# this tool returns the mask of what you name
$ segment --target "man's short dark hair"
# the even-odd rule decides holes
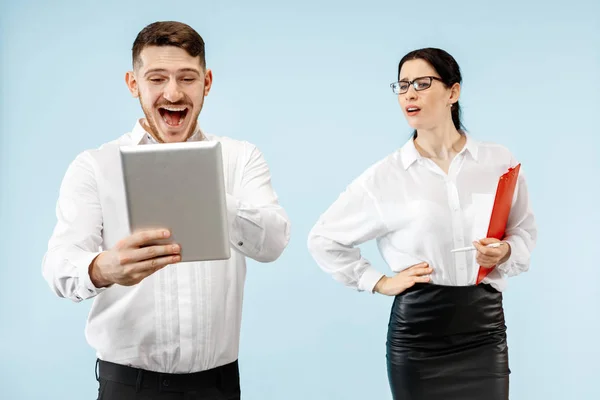
[[[188,25],[180,22],[172,21],[159,21],[146,26],[137,36],[133,44],[132,53],[133,68],[139,67],[141,63],[140,54],[145,47],[150,46],[174,46],[184,49],[190,56],[195,57],[199,56],[202,68],[206,67],[205,56],[205,45],[201,36],[192,28]]]

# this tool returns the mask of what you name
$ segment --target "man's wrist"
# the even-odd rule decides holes
[[[99,255],[92,260],[88,269],[88,273],[90,277],[91,282],[96,288],[100,288],[110,286],[111,282],[103,276],[102,272],[98,266],[97,259],[102,256],[102,252]]]

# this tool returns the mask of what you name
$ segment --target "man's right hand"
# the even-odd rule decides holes
[[[111,249],[101,253],[90,263],[89,272],[92,283],[97,287],[106,287],[115,283],[120,285],[127,286],[135,285],[150,275],[167,265],[179,262],[181,258],[180,254],[181,250],[179,244],[155,245],[149,245],[156,240],[170,238],[170,233],[167,229],[139,231],[120,241]]]

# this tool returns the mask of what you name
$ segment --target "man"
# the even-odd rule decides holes
[[[56,210],[58,220],[43,261],[43,275],[57,295],[77,302],[94,297],[86,329],[87,340],[98,354],[99,398],[108,399],[158,398],[163,399],[201,398],[240,399],[238,354],[242,301],[247,257],[262,262],[272,262],[278,258],[289,242],[290,223],[271,186],[269,169],[259,150],[250,143],[211,135],[202,131],[196,122],[211,87],[213,73],[206,68],[203,38],[189,26],[178,22],[157,22],[145,27],[138,35],[132,48],[133,70],[126,73],[126,83],[133,96],[139,98],[145,117],[137,121],[131,132],[99,148],[81,153],[68,168],[61,186]],[[232,256],[229,260],[178,264],[180,249],[178,245],[147,245],[155,239],[168,237],[169,231],[156,230],[136,232],[129,236],[118,148],[123,145],[193,141],[200,140],[220,141],[222,146]],[[156,190],[160,190],[160,182],[156,182]]]

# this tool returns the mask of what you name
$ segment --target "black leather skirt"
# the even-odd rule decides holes
[[[394,400],[508,400],[509,380],[508,350],[506,340],[506,329],[502,304],[502,294],[487,284],[472,286],[443,286],[431,284],[417,284],[396,297],[393,303],[388,329],[387,344],[387,358],[388,376]]]

